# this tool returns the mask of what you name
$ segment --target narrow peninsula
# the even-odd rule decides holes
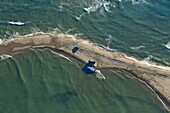
[[[1,57],[11,55],[9,56],[14,56],[17,54],[22,53],[31,49],[44,49],[49,50],[54,53],[62,55],[68,58],[77,64],[84,64],[88,62],[88,60],[92,59],[96,61],[95,69],[110,69],[134,76],[136,78],[146,84],[157,96],[167,109],[170,109],[170,67],[167,67],[156,64],[151,64],[134,59],[123,54],[105,49],[104,49],[100,46],[89,41],[81,39],[80,37],[76,37],[76,39],[72,38],[68,38],[67,35],[61,34],[35,34],[35,35],[23,37],[22,38],[14,39],[3,41],[0,45],[0,53]],[[71,51],[72,49],[75,45],[77,45],[81,47],[81,48],[74,56]],[[106,77],[105,75],[106,79],[107,81],[107,75]]]

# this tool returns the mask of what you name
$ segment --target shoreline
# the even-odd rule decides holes
[[[134,73],[128,70],[124,69],[114,68],[104,67],[99,69],[110,69],[117,72],[124,74],[127,74],[125,75],[130,76],[134,78],[143,84],[148,88],[149,88],[151,92],[153,92],[158,99],[169,112],[170,110],[170,103],[168,99],[164,96],[157,90],[147,82],[148,81],[139,77]],[[68,53],[64,51],[52,48],[46,47],[48,48],[44,47],[39,47],[41,48],[35,48],[38,49],[43,50],[47,51],[45,50],[52,52],[54,54],[56,54],[60,56],[60,55],[64,55],[60,57],[62,57],[66,59],[67,61],[69,57],[69,61],[76,63],[76,65],[80,63],[82,64],[78,65],[80,68],[80,65],[87,63],[83,61],[77,57],[74,56],[69,53]]]
[[[76,63],[80,63],[82,64],[86,63],[89,59],[93,59],[97,61],[96,69],[107,69],[120,70],[124,73],[128,73],[132,75],[140,80],[144,81],[147,85],[151,87],[153,90],[163,102],[166,109],[167,108],[169,112],[170,110],[170,86],[167,86],[167,84],[170,84],[170,67],[165,66],[155,65],[147,63],[143,63],[140,61],[136,59],[134,59],[123,54],[119,54],[116,52],[110,52],[107,50],[98,47],[94,44],[88,41],[80,39],[76,39],[72,38],[66,36],[68,35],[60,34],[43,34],[39,33],[41,34],[30,35],[25,36],[21,38],[12,39],[4,41],[0,44],[0,55],[6,54],[7,55],[13,56],[16,54],[22,53],[31,49],[48,49],[51,51],[69,58],[72,61]],[[74,46],[74,45],[78,45],[82,48],[74,55],[72,55],[71,50]],[[106,78],[107,80],[107,75]]]

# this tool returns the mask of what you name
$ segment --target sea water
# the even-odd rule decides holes
[[[43,32],[53,32],[53,31],[70,34],[72,35],[76,34],[81,35],[82,38],[91,40],[96,43],[102,44],[111,48],[125,53],[132,56],[142,59],[146,58],[151,55],[154,56],[149,60],[166,65],[170,65],[170,58],[169,60],[170,51],[168,46],[166,46],[170,40],[170,23],[170,1],[168,0],[103,0],[40,0],[33,0],[29,1],[23,0],[22,1],[18,0],[13,1],[9,0],[1,0],[0,5],[0,38],[7,38],[12,35],[16,36],[21,35],[26,35],[28,34],[42,31]],[[18,22],[18,20],[26,24],[22,26],[10,25],[9,22]]]
[[[0,61],[0,101],[0,113],[5,113],[55,113],[53,112],[62,113],[114,113],[169,113],[152,92],[141,83],[135,79],[131,78],[120,73],[108,70],[101,70],[102,74],[106,77],[106,80],[99,79],[95,76],[91,75],[86,75],[81,71],[82,69],[74,64],[68,60],[55,54],[51,53],[47,51],[38,51],[34,50],[21,54],[20,54],[2,61]]]
[[[142,60],[149,59],[148,63],[153,61],[165,65],[170,66],[170,51],[169,47],[170,35],[170,0],[112,0],[108,1],[102,0],[31,0],[17,0],[13,1],[9,0],[0,0],[0,38],[18,38],[22,36],[28,36],[38,32],[43,33],[50,33],[54,32],[67,34],[71,38],[75,38],[80,35],[83,39],[87,39],[95,43],[101,44],[106,47],[126,54]],[[70,108],[68,112],[76,112],[73,108],[77,108],[77,112],[84,112],[89,108],[89,112],[97,112],[105,110],[109,112],[113,111],[117,112],[132,111],[139,112],[145,110],[146,113],[150,113],[155,112],[162,113],[164,112],[164,108],[155,97],[152,98],[150,93],[142,86],[133,80],[130,79],[123,81],[115,79],[114,83],[120,83],[124,84],[125,81],[129,81],[133,83],[138,87],[135,89],[130,89],[130,95],[126,89],[132,88],[131,86],[121,85],[117,86],[115,90],[110,88],[116,86],[111,83],[98,84],[99,80],[94,77],[89,77],[84,76],[80,69],[69,63],[57,57],[57,55],[54,56],[49,53],[34,52],[19,55],[8,59],[0,61],[1,93],[0,97],[2,107],[0,107],[2,112],[37,112],[51,112],[56,110],[64,112],[64,109]],[[128,101],[128,97],[135,96],[139,89],[141,94],[148,96],[146,99],[151,98],[147,103],[143,99],[134,98],[135,102]],[[81,86],[82,93],[80,97],[76,97],[77,93],[71,89],[78,86],[70,85],[72,83],[76,83]],[[86,85],[94,82],[101,87],[100,92],[95,89],[90,89]],[[107,80],[107,74],[112,77],[125,77],[117,73],[113,73],[107,70],[104,74]],[[70,99],[70,95],[81,100],[70,101],[71,103],[64,102],[66,97]],[[17,22],[19,21],[25,23],[23,26],[12,25],[8,22]],[[110,90],[106,92],[112,92],[104,96],[99,94],[103,92],[103,88]],[[115,91],[125,91],[116,96]],[[77,79],[69,78],[67,77],[78,77]],[[77,81],[88,82],[83,84]],[[126,100],[124,95],[129,94]],[[70,65],[72,65],[68,68],[64,68]],[[104,101],[103,98],[109,98]],[[96,101],[96,99],[101,99],[100,101]],[[77,70],[75,74],[73,70]],[[59,100],[62,104],[58,104]],[[83,94],[87,91],[88,94]],[[72,106],[69,106],[74,103],[76,103]],[[83,76],[85,78],[78,78]],[[117,101],[111,99],[118,99]],[[1,43],[4,40],[0,40]],[[96,84],[91,84],[92,86]]]

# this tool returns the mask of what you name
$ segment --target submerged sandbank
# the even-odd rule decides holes
[[[36,49],[49,49],[54,52],[61,54],[67,57],[71,60],[77,63],[86,63],[89,59],[93,59],[96,60],[97,64],[96,65],[96,69],[106,68],[121,71],[121,72],[131,74],[136,77],[146,82],[155,92],[159,97],[165,103],[168,109],[169,108],[170,110],[170,85],[169,87],[170,81],[170,67],[161,66],[151,64],[144,62],[142,62],[130,57],[127,57],[126,55],[115,52],[111,52],[96,45],[88,41],[83,40],[79,38],[75,39],[69,38],[65,35],[61,34],[36,34],[38,35],[29,36],[17,39],[4,41],[4,42],[0,44],[0,55],[4,55],[4,54],[12,56],[16,54],[24,52],[29,50],[33,48]],[[82,48],[74,55],[72,55],[71,50],[74,46],[74,45],[78,45]],[[107,81],[107,77],[106,75],[106,79]]]

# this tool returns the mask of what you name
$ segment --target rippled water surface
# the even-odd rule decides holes
[[[166,45],[170,42],[169,32],[170,30],[170,1],[168,0],[111,0],[108,2],[105,0],[40,0],[17,0],[13,1],[9,0],[1,0],[0,5],[0,38],[6,38],[12,35],[23,35],[39,31],[48,32],[56,31],[58,32],[81,35],[84,38],[96,42],[125,53],[131,56],[138,57],[136,58],[144,59],[149,57],[151,61],[155,61],[166,65],[170,65],[170,59],[169,57],[170,53],[169,46]],[[20,21],[26,24],[21,26],[10,25],[8,22],[12,22]]]
[[[147,62],[152,61],[165,65],[170,66],[170,7],[170,0],[96,0],[16,0],[0,0],[0,44],[4,38],[15,38],[24,35],[41,31],[47,33],[55,32],[68,34],[72,37],[77,35],[92,41],[117,50],[126,54]],[[63,112],[74,113],[86,112],[91,113],[114,113],[162,113],[167,112],[153,94],[146,88],[135,80],[133,80],[119,73],[113,72],[109,70],[103,70],[103,72],[106,77],[106,81],[99,80],[92,76],[87,76],[82,73],[81,69],[77,67],[73,64],[48,52],[32,51],[0,62],[0,106],[0,112],[11,113],[21,113],[25,112],[32,113],[36,113],[40,112],[45,113]],[[20,21],[25,25],[12,25],[8,22],[17,22]]]
[[[105,82],[104,80],[98,79],[94,76],[90,75],[85,75],[81,70],[81,68],[76,67],[73,63],[65,59],[51,53],[43,51],[34,51],[34,50],[24,54],[16,56],[0,62],[0,101],[0,112],[3,113],[40,113],[55,113],[53,112],[62,113],[106,113],[147,113],[168,113],[163,106],[157,99],[155,95],[151,92],[145,86],[134,79],[132,79],[120,73],[108,70],[102,70],[102,72],[106,78]]]

